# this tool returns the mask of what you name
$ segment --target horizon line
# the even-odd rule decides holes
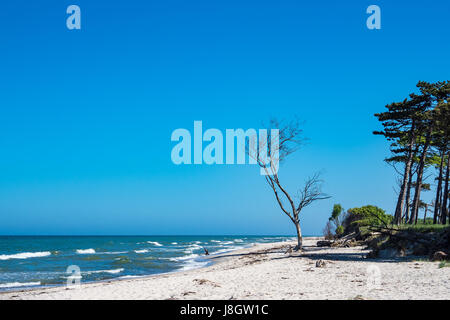
[[[120,237],[132,237],[130,236],[139,237],[148,237],[152,236],[163,237],[183,237],[181,236],[190,237],[196,237],[200,236],[204,237],[221,236],[223,237],[228,236],[236,237],[240,236],[263,237],[263,236],[272,237],[280,236],[285,237],[297,237],[293,234],[289,235],[279,234],[259,234],[261,235],[255,234],[196,234],[188,235],[190,234],[171,235],[153,234],[149,235],[137,234],[128,234],[124,235],[112,234],[96,234],[98,235],[92,234],[87,235],[79,234],[35,234],[37,235],[23,234],[24,235],[19,234],[13,235],[1,234],[0,237],[16,237],[14,236],[33,237],[35,236],[40,237],[46,236],[53,237],[77,237],[75,236],[84,237],[113,237],[111,236]],[[305,235],[302,237],[316,237],[321,235]]]

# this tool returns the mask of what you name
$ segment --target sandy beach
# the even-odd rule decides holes
[[[294,245],[294,242],[269,243],[256,245],[250,248],[210,257],[213,264],[204,268],[132,279],[82,284],[79,288],[68,289],[64,287],[27,290],[0,293],[0,299],[190,299],[360,299],[450,299],[450,267],[439,268],[439,263],[426,261],[425,258],[388,260],[384,259],[365,259],[367,252],[362,247],[344,248],[320,248],[316,246],[317,238],[306,238],[304,251],[300,253],[285,253],[289,245]]]

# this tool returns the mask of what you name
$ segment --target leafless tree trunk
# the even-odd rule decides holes
[[[303,209],[315,201],[330,198],[321,192],[321,181],[318,173],[311,177],[305,182],[304,187],[300,190],[298,204],[296,205],[293,197],[285,188],[279,180],[278,171],[280,163],[297,150],[302,141],[298,138],[302,132],[300,129],[298,121],[294,121],[286,124],[272,119],[269,127],[274,128],[278,131],[270,134],[276,134],[278,139],[278,144],[273,145],[267,141],[270,139],[257,139],[257,137],[250,138],[247,147],[247,154],[254,159],[264,172],[266,181],[271,188],[275,196],[277,202],[282,212],[287,215],[291,222],[295,225],[297,237],[297,246],[293,249],[297,251],[302,249],[302,234],[300,224],[300,214]],[[263,150],[269,150],[265,156]],[[272,135],[270,138],[272,142]]]

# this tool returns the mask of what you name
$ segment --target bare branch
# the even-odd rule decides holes
[[[322,200],[330,198],[330,196],[324,193],[322,193],[321,188],[323,182],[320,178],[320,173],[316,173],[311,177],[307,179],[302,190],[300,190],[299,195],[299,202],[296,212],[297,210],[296,217],[301,211],[301,210],[315,201]]]
[[[281,209],[290,219],[296,227],[298,243],[294,250],[300,250],[302,247],[302,240],[301,229],[299,223],[299,214],[302,209],[315,201],[329,198],[329,196],[321,192],[321,181],[318,173],[307,180],[305,185],[300,192],[300,200],[297,207],[293,198],[281,183],[278,174],[279,164],[287,158],[291,154],[299,149],[302,144],[306,139],[300,136],[302,135],[298,119],[288,122],[281,122],[275,119],[272,119],[261,137],[261,130],[259,137],[253,136],[249,138],[248,144],[246,144],[246,152],[250,158],[254,160],[262,168],[266,181],[272,190]],[[272,138],[274,138],[278,143],[272,143]],[[287,201],[289,206],[283,203]]]
[[[293,217],[291,215],[284,207],[283,203],[278,194],[277,188],[274,183],[271,177],[269,176],[265,176],[266,178],[267,183],[270,185],[276,197],[278,203],[283,212],[293,221],[294,221]]]

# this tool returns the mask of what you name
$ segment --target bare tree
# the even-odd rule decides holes
[[[318,173],[307,179],[302,189],[299,190],[297,200],[286,190],[285,186],[281,183],[278,175],[278,171],[280,163],[297,150],[305,139],[301,137],[302,131],[300,128],[299,121],[296,119],[290,122],[280,122],[273,118],[269,124],[270,132],[270,136],[257,141],[256,137],[250,138],[247,147],[247,152],[249,156],[255,160],[260,167],[265,176],[266,181],[271,188],[274,194],[278,204],[281,209],[289,218],[296,227],[297,239],[297,246],[293,249],[297,251],[302,249],[302,235],[299,216],[303,209],[318,200],[330,198],[329,196],[321,192],[322,181]],[[276,140],[278,143],[271,143]],[[262,151],[267,149],[267,152]]]
[[[327,223],[324,228],[323,230],[323,234],[326,240],[329,240],[334,239],[335,236],[333,230],[336,228],[332,225],[334,224],[330,221],[327,221]]]

